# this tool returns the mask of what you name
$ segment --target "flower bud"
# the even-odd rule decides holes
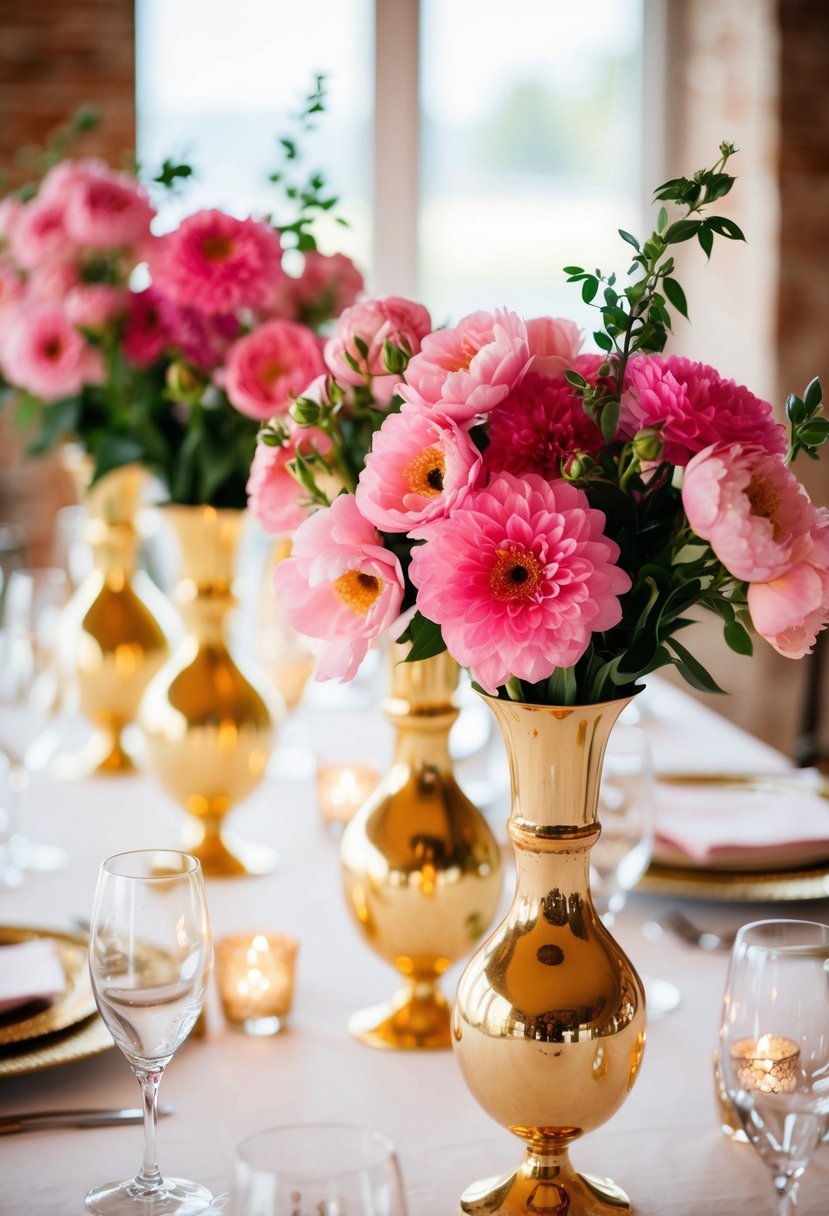
[[[578,450],[567,455],[562,465],[562,475],[565,480],[574,481],[586,478],[595,466],[594,460],[588,453]]]
[[[174,400],[185,403],[193,403],[200,400],[205,387],[205,378],[189,364],[181,359],[169,364],[166,374],[166,384],[169,391]]]
[[[291,417],[301,426],[314,426],[319,424],[323,416],[324,408],[318,403],[307,397],[300,397],[294,403],[290,410]]]
[[[660,460],[664,446],[664,442],[660,432],[661,428],[651,426],[643,428],[634,437],[632,444],[633,450],[640,461],[652,462]]]

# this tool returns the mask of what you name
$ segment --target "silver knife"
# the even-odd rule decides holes
[[[0,1135],[60,1128],[88,1128],[143,1123],[143,1110],[135,1108],[123,1109],[88,1109],[35,1112],[0,1116]],[[169,1105],[160,1105],[157,1114],[162,1117],[172,1114],[174,1108]]]

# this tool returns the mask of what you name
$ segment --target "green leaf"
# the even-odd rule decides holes
[[[726,217],[714,216],[709,218],[705,221],[708,228],[714,232],[727,238],[733,240],[740,240],[745,241],[745,237],[738,225]]]
[[[705,205],[709,204],[726,195],[729,193],[736,180],[734,177],[724,173],[711,175],[705,182]]]
[[[555,705],[568,706],[576,704],[577,683],[575,668],[571,666],[566,668],[556,668],[547,680],[547,692],[549,699],[549,703]]]
[[[673,662],[677,669],[689,685],[699,691],[722,694],[724,690],[719,687],[711,675],[695,657],[673,637],[665,642],[675,656]]]
[[[670,302],[677,310],[681,315],[687,319],[688,315],[686,297],[683,289],[679,283],[673,278],[667,277],[662,280],[665,294]]]
[[[790,422],[796,425],[805,421],[806,417],[806,406],[803,400],[791,393],[786,400],[786,415]]]
[[[701,221],[697,220],[680,220],[671,225],[664,234],[664,241],[669,244],[675,244],[683,242],[691,238],[697,234],[700,228]]]
[[[591,303],[598,291],[599,283],[597,279],[593,276],[589,276],[584,280],[581,293],[583,300],[587,303]]]
[[[580,275],[584,273],[583,268],[575,266],[567,266],[563,268],[563,273],[570,275]]]
[[[606,352],[610,352],[613,348],[613,343],[609,336],[602,331],[596,331],[593,335],[595,342],[600,349]]]
[[[700,245],[705,253],[707,258],[710,258],[713,246],[713,233],[707,225],[707,221],[703,221],[698,233],[698,238]]]
[[[601,411],[600,426],[603,437],[608,444],[613,440],[618,425],[620,413],[620,403],[617,399],[606,402]]]
[[[666,207],[661,207],[658,212],[656,228],[659,233],[663,233],[667,225],[668,219],[668,213]]]
[[[446,647],[439,625],[426,618],[419,612],[415,612],[414,616],[399,640],[409,640],[412,644],[405,661],[410,662],[430,658],[445,651]]]
[[[726,624],[724,630],[724,638],[729,647],[738,654],[751,656],[753,652],[753,642],[747,630],[735,620]]]
[[[815,377],[810,382],[806,389],[804,396],[804,403],[810,414],[815,412],[820,405],[822,400],[822,390],[819,378]]]
[[[92,481],[95,482],[109,471],[135,462],[141,463],[145,455],[144,448],[140,442],[128,436],[110,435],[105,435],[97,446],[95,453],[95,461]]]
[[[630,245],[638,252],[640,251],[640,245],[635,236],[625,230],[619,229],[618,231],[623,240],[627,242]]]
[[[818,416],[798,428],[797,437],[800,442],[809,447],[816,447],[822,445],[829,437],[829,419]]]

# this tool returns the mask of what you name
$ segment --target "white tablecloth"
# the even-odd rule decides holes
[[[319,826],[311,780],[279,777],[283,764],[231,818],[237,832],[279,850],[280,866],[270,877],[208,882],[208,900],[215,937],[243,929],[284,930],[301,940],[295,1005],[289,1030],[271,1039],[252,1039],[226,1029],[214,990],[207,1005],[208,1035],[186,1042],[170,1065],[160,1094],[176,1111],[158,1127],[161,1170],[200,1180],[218,1193],[229,1189],[232,1146],[253,1131],[284,1122],[343,1121],[384,1129],[398,1144],[411,1216],[454,1216],[460,1191],[474,1179],[513,1167],[523,1155],[519,1142],[491,1122],[469,1095],[451,1053],[379,1053],[352,1040],[345,1029],[349,1013],[390,996],[397,986],[395,974],[367,949],[350,922],[340,892],[337,845]],[[713,1098],[712,1063],[727,957],[683,945],[657,927],[667,901],[637,893],[617,920],[616,936],[642,973],[678,984],[682,997],[679,1009],[650,1026],[642,1074],[627,1102],[604,1128],[575,1145],[571,1156],[579,1169],[612,1177],[629,1192],[638,1216],[757,1216],[775,1209],[769,1173],[749,1147],[729,1142],[719,1129]],[[171,800],[144,775],[58,784],[44,777],[33,783],[31,834],[65,847],[70,864],[58,873],[33,877],[19,890],[0,890],[0,923],[70,928],[74,918],[88,918],[99,860],[112,853],[133,848],[177,844],[183,817]],[[131,1175],[141,1163],[140,1127],[21,1134],[0,1139],[0,1213],[63,1216],[82,1212],[84,1192],[94,1183]],[[656,686],[646,694],[646,725],[654,734],[660,763],[780,767],[780,756],[674,690]],[[97,1057],[17,1078],[0,1078],[0,1114],[57,1107],[137,1105],[138,1089],[123,1058],[115,1048]],[[827,921],[829,901],[791,905],[689,905],[687,910],[719,927],[774,914]],[[800,1216],[828,1216],[829,1150],[823,1146],[800,1186]],[[316,741],[337,731],[338,715],[329,709],[313,717]],[[451,993],[460,970],[455,968],[444,981]]]

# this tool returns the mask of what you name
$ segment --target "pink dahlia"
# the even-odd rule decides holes
[[[422,341],[431,332],[431,319],[427,310],[421,305],[400,296],[365,301],[347,308],[338,319],[333,336],[325,345],[324,354],[327,367],[340,382],[357,386],[369,384],[378,404],[388,406],[401,378],[389,373],[384,360],[385,341],[415,356],[420,349]],[[357,345],[357,340],[365,344],[368,354],[362,355]]]
[[[404,588],[403,575],[398,559],[384,547],[374,527],[360,515],[353,495],[342,495],[328,508],[314,513],[301,524],[294,537],[292,556],[279,564],[274,576],[275,591],[291,625],[304,635],[325,639],[317,670],[317,679],[350,680],[356,673],[372,642],[398,619]]]
[[[504,472],[486,488],[471,492],[459,508],[428,530],[425,544],[414,549],[409,573],[418,590],[417,605],[422,614],[440,625],[449,652],[492,694],[512,676],[535,683],[549,676],[557,667],[571,667],[587,649],[592,633],[617,625],[622,615],[618,597],[631,587],[629,576],[616,565],[619,547],[603,534],[604,514],[591,508],[583,492],[563,480],[552,484],[532,473],[521,479]]]
[[[324,367],[318,343],[311,329],[294,322],[275,319],[262,324],[230,349],[225,372],[225,387],[229,400],[242,413],[256,419],[265,420],[276,414],[286,412],[290,404],[322,371]]]
[[[767,582],[751,582],[748,591],[748,605],[753,623],[759,634],[784,656],[797,659],[811,653],[818,633],[829,624],[829,513],[821,509],[811,536],[811,545],[805,554],[781,575]]]
[[[456,327],[435,331],[423,339],[420,352],[409,363],[401,393],[405,400],[417,408],[435,408],[461,422],[469,422],[477,415],[485,414],[506,397],[528,370],[532,360],[525,322],[516,314],[505,310],[499,310],[494,313],[476,312],[464,318]]]
[[[4,372],[11,383],[47,401],[53,401],[79,392],[85,384],[102,384],[104,371],[100,352],[89,346],[59,305],[40,305],[19,316],[3,345]]]
[[[484,455],[484,467],[489,473],[508,472],[521,476],[529,472],[536,473],[549,480],[560,478],[563,461],[576,450],[594,454],[604,445],[600,429],[585,413],[582,402],[563,376],[538,375],[532,370],[488,416],[490,441]]]
[[[316,450],[324,455],[331,449],[331,438],[316,428],[296,428],[282,446],[273,446],[262,443],[257,444],[247,485],[248,507],[265,532],[274,535],[284,535],[294,532],[307,517],[311,508],[306,492],[293,475],[288,465],[298,453],[307,455]]]
[[[283,274],[281,266],[281,247],[278,234],[269,224],[249,218],[242,221],[217,210],[203,210],[186,217],[178,228],[161,239],[152,257],[151,268],[155,284],[178,305],[191,306],[207,313],[227,313],[241,307],[253,308],[266,305]]]
[[[674,465],[685,465],[695,453],[717,443],[741,443],[759,445],[771,454],[785,454],[786,442],[784,428],[774,420],[771,406],[734,381],[721,378],[713,368],[679,356],[667,358],[648,356],[634,359],[628,364],[619,433],[628,438],[643,428],[659,425],[664,443],[663,458]]]
[[[65,224],[71,240],[88,249],[111,249],[140,246],[150,235],[150,224],[155,212],[143,187],[131,176],[105,168],[98,168],[78,177],[67,191],[65,210]]]
[[[434,419],[424,413],[406,411],[388,416],[373,437],[372,448],[366,457],[356,490],[357,505],[364,517],[383,532],[407,532],[442,517],[459,505],[476,482],[481,463],[480,452],[464,431],[450,419]]]
[[[124,357],[136,367],[145,367],[155,361],[171,343],[171,332],[175,310],[168,299],[153,286],[140,292],[130,293],[122,342]]]
[[[21,209],[13,223],[10,234],[11,253],[15,261],[22,267],[29,270],[56,260],[65,260],[74,254],[65,222],[65,208],[61,205],[36,198]]]
[[[528,320],[526,324],[529,347],[533,359],[532,371],[550,376],[558,375],[573,368],[582,343],[582,334],[575,322],[569,320],[543,317]]]

